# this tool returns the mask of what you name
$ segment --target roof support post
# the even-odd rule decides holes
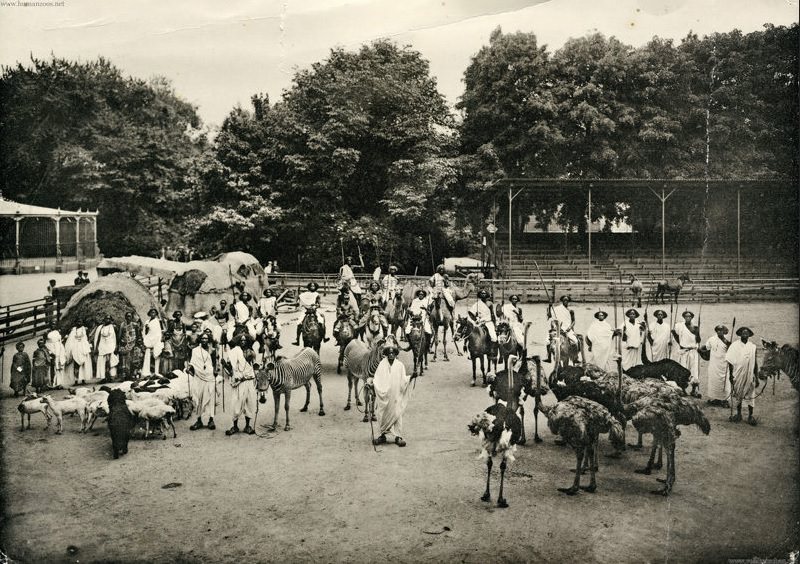
[[[512,201],[523,191],[520,189],[514,194],[512,194],[512,189],[509,185],[508,192],[508,253],[506,274],[506,278],[510,276],[511,266],[512,240]]]
[[[661,218],[662,262],[662,278],[666,279],[665,268],[665,201],[674,193],[676,189],[674,189],[667,194],[665,194],[665,186],[662,187],[660,196],[654,189],[650,188],[650,191],[661,201]]]
[[[19,275],[20,261],[20,223],[23,217],[14,217],[15,227],[15,256],[16,260],[15,265],[15,270]]]
[[[741,188],[737,186],[737,278],[741,278],[741,207],[740,194]]]
[[[81,261],[82,257],[80,238],[80,225],[81,217],[76,215],[75,220],[75,230],[76,236],[75,234],[76,244],[76,260]]]
[[[97,212],[95,212],[92,223],[94,241],[93,239],[94,247],[94,257],[92,258],[98,259],[100,254],[99,249],[97,242],[98,241],[97,232]]]
[[[60,236],[60,223],[61,217],[57,216],[52,219],[55,221],[55,232],[56,238],[55,242],[56,250],[56,264],[59,265],[63,262],[61,249]]]
[[[589,272],[589,277],[591,280],[592,270],[592,186],[590,183],[588,186],[588,223],[587,227],[588,241],[588,256],[589,262],[588,266]]]

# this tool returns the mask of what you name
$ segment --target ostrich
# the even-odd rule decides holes
[[[677,425],[697,425],[704,434],[708,435],[710,431],[710,424],[700,407],[687,398],[668,394],[658,394],[641,398],[625,406],[625,413],[630,417],[635,428],[641,433],[652,433],[654,437],[653,447],[646,467],[636,472],[649,475],[654,465],[656,447],[660,445],[667,450],[667,474],[665,480],[658,480],[664,483],[664,488],[650,492],[665,496],[670,494],[676,478],[675,463],[675,443],[680,434]]]
[[[634,274],[630,274],[630,282],[629,287],[631,292],[633,296],[632,303],[631,307],[635,307],[642,308],[641,300],[641,296],[643,289],[642,281],[641,283]]]
[[[512,409],[500,402],[489,407],[474,417],[468,427],[470,433],[481,437],[483,447],[479,459],[487,459],[487,479],[485,492],[481,498],[482,501],[487,502],[491,500],[490,491],[490,481],[493,458],[497,453],[501,454],[499,496],[497,502],[497,507],[504,508],[509,506],[503,495],[504,474],[507,467],[507,462],[513,462],[517,444],[521,436],[522,425],[520,419]]]
[[[537,368],[535,376],[530,373],[524,351],[521,364],[517,367],[517,359],[513,354],[509,358],[510,369],[502,370],[495,375],[490,373],[488,381],[489,395],[498,402],[502,401],[511,409],[518,413],[521,420],[521,436],[517,443],[523,446],[526,442],[524,419],[524,401],[529,396],[534,396],[534,413],[535,429],[534,442],[543,442],[538,433],[538,415],[541,405],[541,396],[547,394],[549,390],[541,375],[541,362],[538,356],[531,357]],[[525,397],[520,397],[524,391]]]
[[[608,432],[613,443],[621,445],[624,441],[623,428],[619,421],[613,417],[609,411],[597,402],[577,396],[572,396],[552,406],[542,406],[542,410],[548,418],[548,425],[552,433],[559,435],[571,446],[575,449],[577,463],[573,485],[567,488],[557,488],[568,495],[574,495],[581,489],[589,493],[596,492],[596,479],[595,474],[598,468],[597,447],[599,434]],[[588,486],[580,486],[581,471],[585,462],[589,466],[590,482]]]

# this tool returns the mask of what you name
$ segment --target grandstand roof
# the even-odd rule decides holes
[[[508,177],[499,179],[486,185],[487,187],[533,189],[550,189],[554,187],[607,188],[617,188],[640,189],[646,188],[689,189],[704,189],[708,187],[749,188],[780,187],[795,190],[798,184],[798,179],[786,178],[741,178],[733,179],[711,178],[660,179],[656,178],[645,179],[629,178],[538,178]]]
[[[99,212],[80,211],[72,211],[50,208],[46,207],[20,203],[4,198],[0,195],[0,217],[55,217],[59,216],[74,217],[95,217]]]

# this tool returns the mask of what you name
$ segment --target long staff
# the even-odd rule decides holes
[[[617,346],[617,355],[618,377],[618,401],[621,405],[622,399],[621,400],[622,377],[622,358],[621,354],[622,346],[622,337],[624,332],[624,328],[618,337]],[[612,293],[614,310],[615,324],[615,328],[618,327],[618,322],[617,303],[615,286],[612,285]]]
[[[730,413],[730,417],[733,418],[733,398],[734,388],[733,371],[732,366],[729,365],[728,368],[729,376],[729,380],[731,387],[729,395]],[[731,335],[731,345],[732,343],[733,336],[735,333],[736,317],[734,316],[732,324]]]

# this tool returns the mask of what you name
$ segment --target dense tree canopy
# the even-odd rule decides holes
[[[3,193],[12,199],[54,207],[99,209],[98,236],[105,253],[153,252],[175,236],[174,230],[181,227],[181,218],[191,211],[189,195],[197,188],[196,162],[204,151],[205,139],[197,130],[200,124],[195,108],[175,95],[168,81],[157,77],[148,81],[125,77],[105,59],[80,64],[53,57],[46,61],[33,59],[30,66],[4,67],[0,84],[0,172]]]

